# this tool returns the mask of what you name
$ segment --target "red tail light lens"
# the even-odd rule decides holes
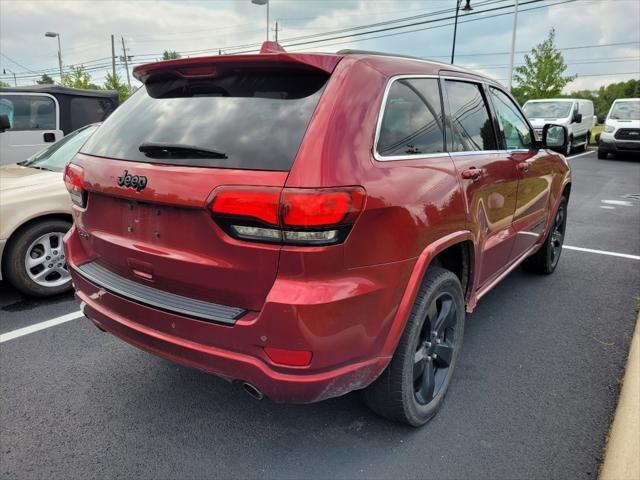
[[[84,189],[84,172],[83,168],[72,163],[66,165],[64,172],[64,181],[72,201],[74,204],[84,208],[86,204],[86,192]]]
[[[328,245],[338,243],[344,240],[364,205],[366,193],[361,187],[347,187],[324,189],[307,189],[268,187],[221,187],[217,192],[211,205],[211,209],[219,225],[232,236],[246,240],[303,245]]]
[[[273,225],[278,225],[278,217],[279,203],[281,188],[263,187],[226,187],[216,195],[211,206],[211,210],[215,214],[233,217],[242,217],[251,218]]]
[[[307,227],[316,227],[330,225],[336,225],[348,222],[361,211],[364,201],[364,192],[358,188],[334,190],[332,189],[322,190],[284,189],[282,197],[282,222],[283,226]]]

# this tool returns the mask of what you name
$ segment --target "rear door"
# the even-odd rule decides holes
[[[64,134],[60,128],[59,117],[59,108],[57,100],[52,95],[39,93],[3,92],[0,96],[0,113],[5,114],[9,117],[11,128],[4,132],[0,133],[0,164],[5,165],[24,160],[58,140],[62,138]]]
[[[479,273],[478,278],[480,286],[487,283],[498,275],[508,264],[514,241],[511,231],[516,202],[518,182],[518,174],[515,163],[509,159],[498,149],[495,131],[482,84],[468,81],[446,79],[444,83],[449,112],[450,125],[447,132],[449,147],[468,204],[468,223],[476,238]]]
[[[276,277],[280,246],[231,238],[212,217],[209,207],[219,186],[283,187],[306,130],[329,75],[325,72],[306,69],[266,69],[255,65],[250,69],[237,68],[214,78],[166,78],[148,83],[111,115],[82,149],[82,153],[73,161],[84,168],[84,180],[88,195],[88,207],[75,218],[86,253],[102,266],[119,275],[172,293],[216,303],[253,310],[260,309]]]
[[[517,105],[506,93],[496,87],[490,86],[488,90],[499,128],[499,141],[508,161],[518,170],[519,179],[513,224],[515,236],[511,258],[515,259],[519,257],[535,244],[543,232],[548,213],[550,192],[555,168],[551,158],[543,151],[538,151],[535,147],[534,134]]]

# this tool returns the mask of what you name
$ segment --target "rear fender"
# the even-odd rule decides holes
[[[469,231],[458,231],[450,234],[427,246],[418,257],[413,269],[394,319],[386,338],[381,356],[386,356],[391,357],[395,351],[410,314],[416,297],[426,272],[435,257],[441,252],[453,245],[467,241],[473,241],[473,234]],[[468,292],[473,292],[475,288],[473,280],[475,268],[474,260],[475,258],[475,252],[471,251],[470,274]]]

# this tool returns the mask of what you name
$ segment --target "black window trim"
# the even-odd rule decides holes
[[[394,82],[401,80],[424,79],[431,79],[440,80],[440,75],[435,75],[408,74],[404,75],[396,75],[389,78],[386,85],[378,115],[373,146],[373,155],[376,160],[382,162],[406,160],[418,160],[448,156],[447,150],[446,137],[445,132],[447,128],[443,129],[443,152],[419,154],[396,155],[388,156],[383,156],[378,153],[378,145],[381,129],[383,117],[386,110],[388,94]],[[447,121],[445,112],[443,94],[439,80],[438,82],[441,113],[446,124]]]

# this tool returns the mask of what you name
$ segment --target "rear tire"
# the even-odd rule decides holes
[[[363,393],[365,402],[370,409],[388,419],[416,427],[423,425],[436,414],[441,406],[450,383],[460,350],[464,328],[465,315],[463,291],[459,279],[450,271],[436,266],[429,268],[418,293],[411,314],[393,357],[386,369]]]
[[[3,271],[9,283],[21,292],[29,296],[42,297],[59,294],[71,289],[71,279],[66,271],[66,263],[62,241],[62,236],[71,228],[71,222],[59,219],[49,219],[36,222],[15,233],[9,242],[3,256]],[[28,272],[26,263],[28,258],[33,259],[34,267]],[[38,273],[42,273],[44,278],[38,279]]]
[[[558,264],[561,253],[566,227],[567,211],[567,199],[563,196],[561,200],[555,216],[553,225],[547,236],[542,247],[533,255],[526,259],[523,263],[523,267],[528,271],[539,274],[550,274],[554,272]]]

